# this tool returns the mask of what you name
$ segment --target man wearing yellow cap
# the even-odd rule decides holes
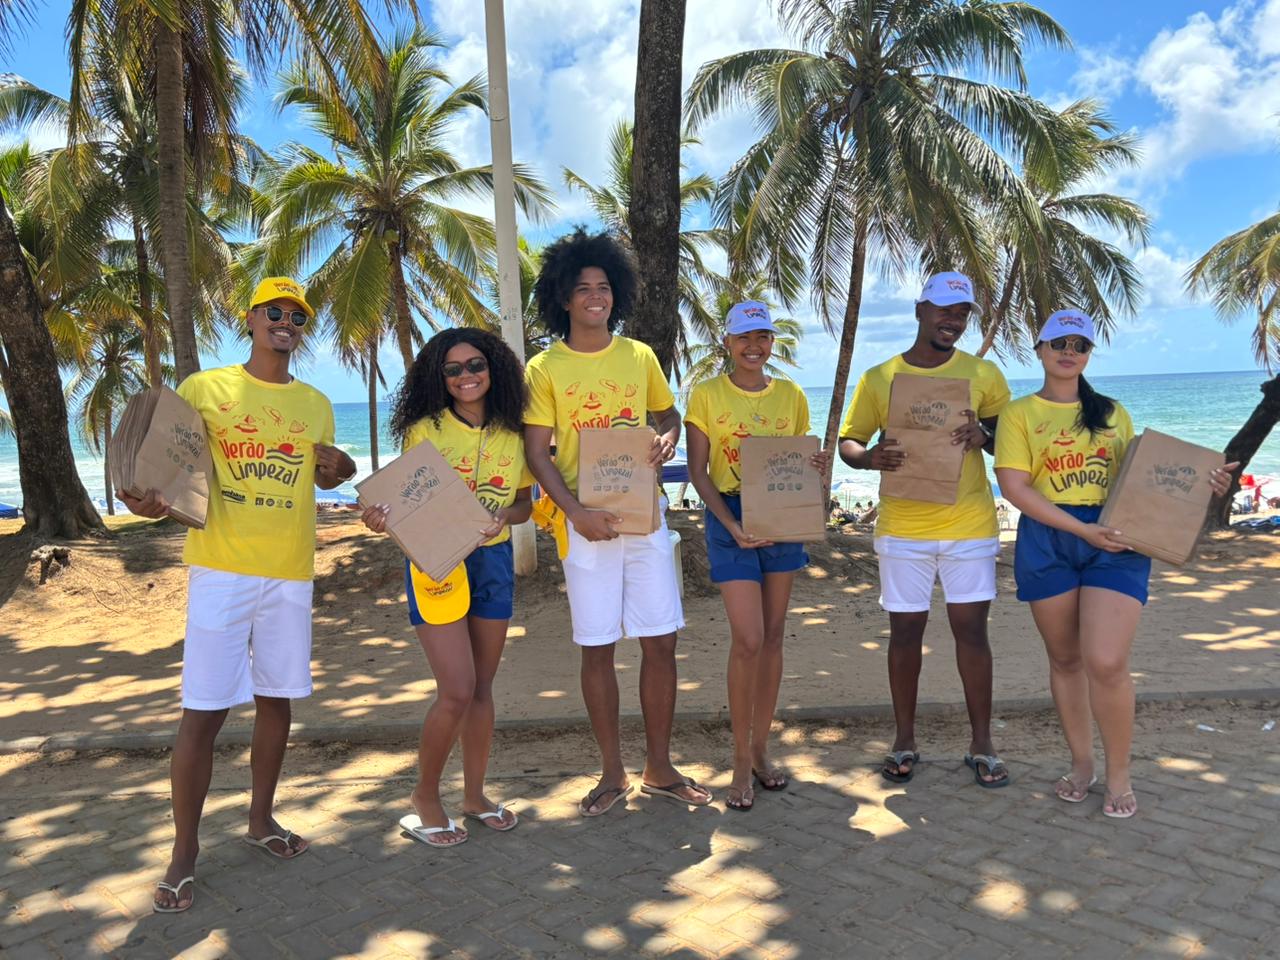
[[[183,712],[171,760],[171,784],[175,837],[172,859],[153,901],[156,912],[181,912],[192,906],[200,813],[211,781],[214,741],[230,707],[253,700],[256,705],[251,761],[253,790],[245,841],[270,856],[287,861],[307,851],[308,843],[274,821],[272,810],[291,718],[291,700],[311,693],[310,659],[315,537],[315,488],[332,489],[355,475],[355,463],[334,445],[334,417],[329,399],[289,374],[289,361],[314,313],[298,283],[286,278],[268,278],[258,286],[246,315],[252,350],[246,363],[197,372],[178,386],[178,393],[203,416],[214,466],[206,526],[189,530],[183,555],[190,572],[182,686]],[[169,507],[155,490],[140,499],[117,493],[133,513],[152,518],[165,516]]]

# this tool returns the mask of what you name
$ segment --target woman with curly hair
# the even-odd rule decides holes
[[[530,361],[527,373],[530,399],[525,418],[525,439],[531,472],[568,520],[568,551],[562,560],[575,643],[581,648],[581,687],[604,769],[598,783],[579,803],[582,816],[601,816],[631,792],[621,753],[614,646],[622,636],[638,637],[641,646],[640,697],[646,732],[646,756],[641,792],[700,807],[712,801],[709,792],[673,768],[669,748],[676,693],[675,634],[684,621],[668,529],[664,520],[655,533],[620,535],[614,527],[622,519],[604,510],[587,509],[576,499],[581,428],[635,428],[652,415],[657,431],[648,460],[656,467],[673,457],[681,426],[673,395],[652,350],[645,344],[613,333],[635,305],[636,277],[626,250],[607,234],[588,235],[582,228],[546,247],[534,293],[543,326],[558,340]]]
[[[518,824],[515,813],[485,797],[484,782],[494,725],[493,680],[500,661],[513,605],[514,575],[509,526],[526,521],[531,513],[531,481],[525,462],[522,433],[526,391],[521,363],[501,338],[482,330],[452,327],[435,335],[421,350],[395,395],[390,431],[406,450],[426,440],[434,445],[492,513],[493,522],[480,533],[480,545],[444,581],[433,581],[406,558],[406,589],[410,617],[436,681],[437,695],[424,720],[419,747],[419,779],[411,797],[415,812],[401,819],[400,825],[416,839],[433,846],[452,846],[467,840],[468,832],[445,813],[439,794],[440,777],[455,740],[461,739],[464,776],[463,814],[497,831],[508,831]],[[363,522],[374,532],[385,531],[388,506],[377,504],[364,512]]]

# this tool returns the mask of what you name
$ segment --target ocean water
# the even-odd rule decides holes
[[[1258,388],[1267,377],[1260,371],[1218,373],[1101,377],[1091,380],[1099,391],[1119,399],[1130,412],[1137,430],[1150,427],[1217,450],[1223,448],[1261,399]],[[367,403],[342,403],[334,405],[337,443],[354,457],[359,469],[358,477],[367,475],[371,467]],[[852,470],[837,461],[832,481],[838,498],[847,503],[875,497],[878,479],[869,472]],[[73,447],[79,472],[92,498],[104,497],[102,459],[81,436],[72,435]],[[12,437],[0,437],[0,503],[21,503],[16,444]],[[1280,430],[1266,441],[1250,465],[1249,472],[1278,478],[1274,494],[1280,494]],[[815,433],[824,430],[831,395],[830,387],[806,387]],[[383,464],[397,451],[385,432],[389,411],[387,404],[379,404],[379,418],[383,433],[379,446]],[[1011,380],[1010,385],[1015,398],[1040,387],[1038,380]],[[354,496],[350,483],[340,490]]]

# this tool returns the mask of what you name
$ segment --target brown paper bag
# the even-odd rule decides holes
[[[429,441],[423,441],[408,450],[373,474],[356,484],[358,503],[366,509],[377,504],[388,504],[387,532],[418,569],[434,580],[441,581],[479,545],[481,531],[492,523],[492,516],[480,503],[466,483]]]
[[[955,504],[965,451],[963,445],[952,444],[951,432],[969,422],[962,412],[971,408],[970,381],[959,378],[939,378],[899,373],[892,382],[887,422],[882,432],[885,439],[898,440],[907,459],[898,470],[881,472],[880,495],[943,504]]]
[[[169,514],[187,526],[203,528],[207,517],[210,478],[213,467],[202,417],[174,391],[166,386],[145,391],[131,398],[109,447],[112,481],[115,488],[135,497],[145,496],[148,490],[157,489],[170,505]]]
[[[1220,452],[1181,440],[1148,428],[1130,444],[1098,521],[1100,525],[1120,530],[1122,534],[1118,539],[1139,553],[1181,566],[1192,556],[1213,494],[1209,481],[1209,472],[1224,465],[1224,456]]]
[[[743,530],[749,535],[778,542],[820,541],[825,539],[825,515],[824,492],[821,474],[810,463],[810,457],[819,450],[818,438],[810,436],[781,436],[777,437],[745,437],[741,442],[742,489],[741,494]]]
[[[584,507],[609,511],[621,517],[623,521],[614,527],[619,533],[647,535],[657,531],[661,521],[659,506],[656,469],[647,463],[655,434],[651,427],[606,429],[590,428],[579,431],[578,500]]]

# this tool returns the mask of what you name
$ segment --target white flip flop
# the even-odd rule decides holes
[[[153,912],[158,913],[171,914],[184,912],[194,905],[194,889],[192,899],[185,906],[181,905],[180,891],[188,884],[194,884],[194,875],[183,878],[175,886],[163,881],[157,882],[157,889],[174,895],[176,905],[172,907],[162,907],[153,900]]]
[[[469,835],[464,828],[460,828],[451,817],[448,821],[447,826],[435,827],[428,827],[424,825],[419,815],[414,813],[402,817],[399,821],[400,827],[404,830],[414,839],[427,845],[440,848],[457,846],[467,841]],[[461,839],[452,841],[444,841],[431,839],[443,833],[461,833]]]
[[[498,832],[506,832],[515,828],[519,822],[518,816],[511,810],[513,818],[509,825],[490,826],[488,822],[492,820],[502,821],[504,812],[506,811],[505,804],[499,803],[495,811],[490,811],[475,813],[468,812],[464,814],[465,818],[477,820],[483,824],[489,829]]]
[[[273,842],[281,842],[287,850],[292,850],[290,842],[294,835],[291,831],[286,830],[282,835],[275,834],[260,838],[255,838],[248,834],[243,835],[244,842],[251,846],[261,850],[276,859],[285,860],[292,860],[307,852],[309,846],[288,855],[277,852],[268,845]]]

